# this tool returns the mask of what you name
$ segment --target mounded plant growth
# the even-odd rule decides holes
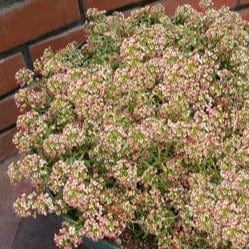
[[[174,16],[166,16],[161,5],[134,10],[126,19],[121,12],[108,16],[93,9],[88,11],[86,28],[88,32],[88,43],[79,49],[72,43],[56,54],[48,48],[34,66],[34,70],[22,69],[16,75],[21,88],[16,95],[16,102],[22,114],[18,118],[14,142],[23,156],[21,160],[10,165],[8,173],[12,182],[16,183],[27,178],[33,184],[33,193],[23,193],[14,204],[15,212],[22,217],[42,215],[53,213],[66,217],[55,237],[56,246],[66,249],[77,247],[81,243],[83,234],[94,240],[117,237],[129,226],[141,230],[144,237],[148,234],[154,235],[157,246],[161,249],[172,248],[194,249],[217,248],[248,249],[249,239],[249,60],[249,25],[237,14],[224,7],[218,10],[213,9],[211,2],[201,14],[188,5],[178,8]]]

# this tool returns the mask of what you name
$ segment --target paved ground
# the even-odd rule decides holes
[[[51,216],[49,217],[39,217],[36,219],[29,218],[21,219],[15,215],[12,208],[12,204],[17,197],[22,193],[30,190],[30,186],[27,184],[22,184],[14,187],[10,185],[9,180],[7,174],[7,169],[10,162],[17,159],[17,157],[12,157],[0,164],[0,249],[56,249],[53,239],[54,233],[59,229],[61,221],[58,217]],[[82,246],[81,249],[85,249]]]

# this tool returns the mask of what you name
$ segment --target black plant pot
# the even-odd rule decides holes
[[[83,240],[83,244],[89,249],[121,249],[104,240],[102,240],[95,242],[97,241],[92,241],[92,240],[86,237],[84,237]]]

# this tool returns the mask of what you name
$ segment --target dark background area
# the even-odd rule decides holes
[[[0,9],[12,4],[16,3],[17,2],[22,2],[26,0],[0,0]]]

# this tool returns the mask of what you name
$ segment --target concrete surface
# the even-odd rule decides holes
[[[53,216],[45,217],[43,216],[36,219],[30,218],[21,218],[17,217],[13,211],[12,205],[15,200],[21,193],[26,192],[30,192],[31,188],[28,184],[21,184],[14,186],[10,184],[9,179],[7,175],[7,171],[9,163],[13,160],[17,160],[19,158],[17,156],[9,158],[0,164],[0,249],[56,249],[53,238],[55,233],[57,232],[59,228],[62,220],[58,217]],[[83,246],[78,249],[84,249]]]

